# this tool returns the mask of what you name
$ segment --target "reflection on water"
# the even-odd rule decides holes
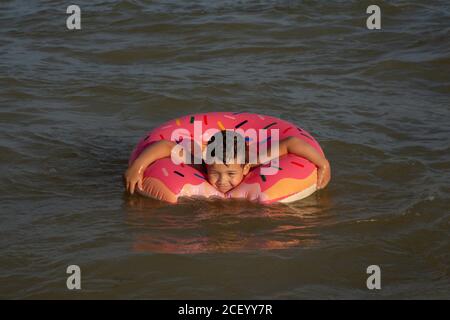
[[[323,213],[328,199],[323,196],[319,204],[317,197],[313,195],[299,205],[291,204],[286,205],[280,204],[265,206],[245,201],[214,201],[208,200],[198,201],[186,199],[176,206],[167,204],[151,199],[138,196],[128,198],[125,209],[127,213],[127,223],[135,235],[133,250],[139,252],[192,254],[201,253],[234,252],[240,252],[260,250],[271,250],[313,246],[319,244],[319,236],[313,229],[325,218]]]

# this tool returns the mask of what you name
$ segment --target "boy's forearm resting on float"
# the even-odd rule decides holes
[[[297,155],[306,159],[310,161],[316,165],[318,169],[318,175],[317,188],[320,189],[324,188],[327,185],[331,178],[331,171],[329,163],[327,159],[320,153],[310,145],[304,141],[296,137],[288,137],[288,138],[281,140],[279,144],[279,156],[281,156],[289,153]]]
[[[151,164],[157,160],[167,157],[171,156],[171,151],[175,143],[167,140],[161,140],[152,144],[145,149],[133,163],[130,167],[139,168],[144,170]]]
[[[329,164],[326,158],[310,145],[304,141],[296,137],[289,137],[280,141],[279,150],[279,156],[290,153],[297,155],[306,159],[312,162],[318,167],[323,167]]]
[[[258,155],[258,164],[267,162],[277,157],[280,157],[288,153],[296,155],[304,158],[310,161],[316,165],[317,169],[317,188],[322,189],[328,184],[331,178],[331,169],[328,160],[320,153],[313,147],[304,141],[296,137],[292,136],[279,141],[279,153],[275,154],[268,150],[268,156],[264,158],[264,162]]]
[[[300,139],[296,137],[289,137],[279,141],[278,154],[274,154],[269,148],[268,152],[268,156],[263,159],[258,156],[258,164],[267,162],[273,159],[290,153],[304,158],[310,161],[315,164],[318,168],[328,165],[327,159],[315,149],[307,143]]]
[[[124,175],[124,182],[127,190],[133,195],[135,187],[137,183],[138,188],[142,189],[142,180],[145,169],[151,164],[157,160],[170,156],[173,147],[175,143],[165,140],[160,140],[148,146],[130,166],[127,170]]]

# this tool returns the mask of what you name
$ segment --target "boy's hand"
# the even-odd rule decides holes
[[[131,167],[127,169],[124,175],[124,181],[126,189],[130,194],[134,194],[135,189],[137,184],[137,188],[142,190],[143,171],[140,167],[131,166]]]
[[[324,163],[319,166],[318,167],[318,168],[317,189],[322,189],[326,187],[329,182],[331,178],[331,171],[330,166],[328,160],[325,159]]]

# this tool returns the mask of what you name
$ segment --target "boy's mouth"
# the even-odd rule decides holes
[[[225,193],[231,189],[231,187],[229,186],[217,186],[217,189],[223,193]]]

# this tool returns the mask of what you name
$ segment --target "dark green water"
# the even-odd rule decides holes
[[[82,31],[66,30],[66,2],[13,0],[0,2],[0,298],[256,298],[281,299],[356,298],[378,299],[385,298],[450,298],[450,216],[449,211],[450,128],[450,6],[447,1],[376,1],[382,12],[382,31],[366,30],[366,9],[373,1],[163,1],[76,1],[82,12]],[[333,180],[327,189],[295,204],[266,207],[243,202],[185,201],[177,206],[168,206],[152,200],[124,195],[121,179],[129,155],[137,141],[154,126],[181,115],[209,111],[245,111],[269,114],[294,122],[317,137],[332,164]],[[66,266],[78,264],[82,271],[82,290],[77,292],[66,290]],[[373,263],[381,267],[382,290],[371,291],[366,288],[366,268]]]

